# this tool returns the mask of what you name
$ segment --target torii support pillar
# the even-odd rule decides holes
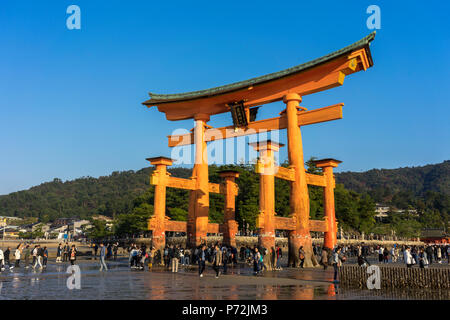
[[[333,168],[337,167],[341,162],[341,161],[333,159],[324,159],[313,161],[318,168],[322,168],[326,181],[326,185],[324,188],[324,212],[328,225],[328,232],[324,232],[324,247],[331,249],[335,247],[337,243],[337,229],[335,211],[335,196],[334,198],[335,181],[333,173]]]
[[[195,153],[195,160],[192,179],[196,179],[196,189],[190,192],[189,207],[187,230],[187,241],[189,247],[196,247],[200,245],[202,241],[206,241],[208,225],[209,203],[208,161],[207,154],[207,147],[205,139],[205,131],[206,123],[211,118],[206,114],[197,114],[194,119],[195,121],[194,133]]]
[[[291,182],[290,195],[290,205],[291,215],[294,220],[295,226],[295,230],[289,233],[289,254],[288,265],[299,266],[299,250],[302,245],[305,253],[304,267],[312,267],[316,265],[316,261],[313,254],[312,247],[312,240],[310,235],[309,220],[310,209],[309,198],[303,154],[302,138],[298,120],[299,104],[302,100],[298,94],[294,93],[290,93],[285,96],[283,100],[286,105],[287,125],[288,151],[290,167],[295,170],[295,180]]]
[[[274,152],[278,151],[284,145],[269,140],[255,143],[249,143],[255,150],[259,152],[259,160],[255,171],[260,174],[260,199],[259,204],[260,210],[257,222],[257,228],[259,229],[258,242],[259,245],[266,248],[270,253],[272,248],[275,248],[275,194],[274,177],[275,173],[274,156]]]
[[[223,243],[226,245],[236,247],[236,243],[235,236],[237,232],[237,224],[235,220],[235,198],[238,193],[238,188],[234,180],[239,177],[239,172],[232,170],[225,170],[218,173],[224,179],[223,183],[225,187],[225,200],[224,221],[225,229],[223,233]]]
[[[172,165],[173,161],[172,159],[164,157],[146,158],[153,165],[156,167],[149,179],[154,179],[149,183],[155,185],[154,196],[154,215],[149,221],[149,230],[152,230],[152,245],[157,250],[163,250],[165,246],[165,220],[166,198],[167,176],[168,178],[167,170],[167,166]]]

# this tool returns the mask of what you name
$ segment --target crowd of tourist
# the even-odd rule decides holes
[[[8,246],[5,250],[0,249],[0,270],[2,271],[16,269],[20,268],[22,266],[26,269],[32,268],[33,269],[46,269],[49,256],[48,248],[46,246],[42,246],[38,244],[34,245],[25,243],[18,244],[13,253],[11,251],[11,247]],[[56,263],[66,262],[70,261],[72,265],[76,262],[77,250],[74,244],[71,246],[66,242],[63,246],[61,242],[57,249],[57,254]],[[13,254],[14,260],[14,265],[11,264],[11,255]]]
[[[123,247],[128,254],[129,267],[134,270],[152,270],[155,265],[162,266],[167,270],[176,273],[181,268],[198,265],[199,276],[203,277],[207,264],[211,265],[216,277],[227,273],[229,266],[235,267],[239,261],[251,267],[255,275],[259,275],[266,270],[282,270],[282,262],[283,254],[287,252],[287,248],[277,246],[273,248],[266,248],[259,245],[255,246],[241,246],[239,250],[233,246],[229,246],[218,243],[208,245],[205,243],[193,249],[185,248],[179,245],[167,245],[163,250],[157,250],[153,247],[148,247],[144,244],[133,244]],[[340,266],[349,259],[353,259],[359,266],[369,266],[373,264],[403,263],[409,268],[416,265],[422,269],[434,264],[450,263],[450,245],[443,245],[431,244],[423,246],[404,246],[394,245],[387,247],[380,245],[371,245],[363,243],[338,246],[332,250],[318,245],[312,245],[313,260],[319,263],[325,271],[329,266],[333,266],[335,281]],[[9,246],[4,250],[0,249],[0,270],[4,271],[22,267],[36,269],[46,269],[49,255],[47,246],[20,243],[13,252]],[[100,271],[108,271],[107,260],[117,260],[119,243],[93,243],[91,246],[94,260],[99,259],[100,265]],[[77,258],[77,249],[75,245],[65,242],[59,244],[56,249],[56,263],[70,262],[73,266]],[[294,265],[303,269],[307,253],[301,246],[298,253],[298,262]],[[13,257],[14,264],[10,263]]]
[[[208,263],[211,265],[217,277],[221,274],[227,274],[229,265],[233,267],[238,264],[239,260],[252,266],[254,274],[257,275],[268,269],[264,261],[264,257],[268,254],[275,254],[277,262],[273,269],[276,270],[281,270],[281,260],[283,253],[282,248],[278,246],[271,252],[267,249],[261,246],[249,247],[251,246],[241,247],[239,252],[236,247],[224,245],[219,243],[207,245],[205,243],[193,249],[185,248],[179,245],[168,245],[162,250],[157,250],[153,247],[149,248],[144,244],[139,245],[131,244],[127,249],[129,253],[129,265],[131,269],[145,270],[147,267],[150,272],[154,265],[160,265],[172,272],[178,272],[179,267],[187,267],[193,265],[198,265],[199,276],[202,277]]]
[[[217,243],[213,245],[204,243],[193,250],[177,245],[168,245],[162,250],[157,250],[153,247],[147,248],[146,244],[131,244],[127,249],[129,256],[129,265],[131,269],[143,270],[147,269],[151,271],[154,265],[162,265],[166,270],[177,273],[180,267],[186,267],[192,265],[198,265],[198,274],[202,278],[207,264],[211,265],[217,277],[228,272],[228,267],[237,265],[238,261],[245,263],[253,268],[253,272],[256,276],[268,269],[267,261],[273,261],[274,263],[270,270],[282,270],[282,260],[284,251],[288,249],[278,246],[269,249],[261,246],[241,246],[239,250],[235,247]],[[394,245],[390,248],[377,245],[369,245],[362,243],[355,245],[338,246],[332,250],[318,245],[313,245],[313,252],[314,258],[325,270],[331,265],[334,270],[334,275],[336,280],[339,267],[350,258],[355,258],[357,264],[361,266],[368,266],[374,263],[390,263],[403,262],[409,267],[418,264],[421,268],[425,268],[434,262],[440,264],[446,260],[450,264],[450,245],[428,245],[424,247],[411,247]],[[303,268],[306,254],[302,246],[298,253],[298,267]],[[115,251],[118,244],[112,244],[111,253]],[[101,258],[108,254],[101,253]],[[270,259],[264,259],[268,254]],[[104,253],[105,247],[101,245]],[[108,270],[105,264],[104,269]]]
[[[351,257],[356,257],[358,265],[363,266],[370,265],[367,257],[374,257],[371,264],[378,263],[382,264],[395,263],[399,262],[404,263],[408,268],[416,265],[421,268],[425,268],[434,263],[439,264],[446,263],[444,262],[450,263],[450,245],[429,244],[424,246],[400,246],[395,244],[389,247],[385,247],[381,245],[367,245],[361,242],[361,244],[346,246],[342,246],[342,251],[344,255]]]

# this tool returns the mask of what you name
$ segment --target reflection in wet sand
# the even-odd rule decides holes
[[[0,273],[0,279],[2,298],[7,299],[143,299],[170,300],[175,299],[198,300],[250,300],[261,299],[265,300],[288,299],[304,300],[325,299],[449,299],[449,292],[414,291],[352,290],[340,288],[330,281],[330,272],[314,269],[290,269],[279,272],[268,272],[261,276],[254,277],[251,272],[251,268],[239,267],[232,269],[228,275],[221,275],[217,280],[209,268],[203,278],[199,278],[196,269],[187,270],[183,269],[178,273],[167,272],[162,270],[150,272],[146,271],[131,271],[124,262],[112,264],[107,272],[100,272],[96,264],[82,261],[79,265],[81,270],[81,290],[68,290],[66,283],[70,275],[65,273],[68,265],[50,264],[45,272],[38,270],[19,270]]]
[[[262,299],[265,300],[276,300],[278,299],[277,295],[278,297],[277,287],[267,286],[265,286],[264,293],[262,296]]]
[[[230,294],[227,298],[227,299],[232,300],[238,300],[239,294],[238,296],[238,292],[239,290],[237,285],[231,285],[230,288]]]
[[[330,284],[328,287],[327,295],[330,297],[334,297],[335,296],[337,292],[334,284]]]
[[[292,299],[297,300],[313,300],[314,298],[314,288],[312,287],[299,287],[298,289],[293,292],[293,294]]]

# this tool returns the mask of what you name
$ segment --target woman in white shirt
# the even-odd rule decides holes
[[[412,267],[413,263],[413,258],[411,254],[410,249],[408,246],[404,252],[404,261],[406,264],[408,268]]]
[[[19,244],[16,249],[15,252],[15,267],[19,267],[20,266],[21,252],[21,245]]]

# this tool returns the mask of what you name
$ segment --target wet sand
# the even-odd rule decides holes
[[[204,277],[200,278],[195,267],[189,268],[180,267],[178,273],[173,273],[159,268],[152,271],[144,271],[132,270],[128,267],[127,259],[121,259],[117,261],[108,261],[109,270],[100,273],[98,260],[78,260],[77,264],[81,270],[81,289],[69,290],[66,283],[69,275],[66,271],[69,263],[56,264],[50,261],[47,270],[15,268],[11,271],[5,271],[0,274],[0,299],[119,299],[168,299],[203,300],[207,299],[220,300],[253,300],[258,299],[309,300],[364,299],[409,299],[449,299],[444,295],[432,292],[427,295],[420,295],[386,292],[374,292],[370,290],[344,290],[332,282],[333,272],[332,267],[325,271],[319,268],[302,270],[290,268],[280,271],[266,272],[261,276],[254,276],[250,267],[242,264],[229,269],[229,274],[220,276],[217,280],[211,267],[207,266]]]

